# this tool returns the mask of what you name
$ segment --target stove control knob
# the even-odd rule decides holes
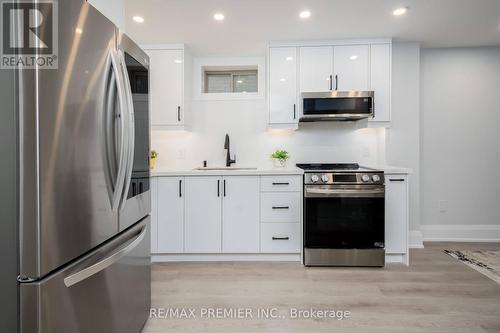
[[[321,180],[326,183],[327,182],[329,181],[329,176],[327,174],[323,174],[321,177]]]
[[[315,174],[311,176],[311,180],[312,182],[316,182],[320,180],[319,179],[318,175],[315,175]]]
[[[374,182],[379,182],[380,180],[380,176],[378,175],[374,175],[373,174],[372,179]]]
[[[365,174],[364,176],[363,174],[361,178],[363,182],[367,182],[370,181],[370,177],[369,176]]]

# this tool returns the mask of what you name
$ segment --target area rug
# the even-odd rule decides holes
[[[444,250],[444,252],[469,266],[486,276],[500,284],[500,251],[483,250],[469,251],[460,251]]]

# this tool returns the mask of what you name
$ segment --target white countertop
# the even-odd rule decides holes
[[[263,169],[259,168],[253,169],[230,169],[230,168],[222,170],[207,170],[185,169],[176,169],[160,168],[151,170],[151,177],[172,176],[213,176],[236,175],[302,175],[304,170],[294,167],[286,167],[288,168],[283,168]]]
[[[382,171],[384,171],[384,173],[393,174],[410,174],[414,171],[412,169],[408,168],[392,166],[384,165],[375,165],[377,166],[371,165],[362,165],[361,167],[368,169]]]

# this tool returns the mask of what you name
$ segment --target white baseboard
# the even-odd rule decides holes
[[[152,262],[182,262],[205,261],[268,261],[301,262],[301,254],[290,254],[152,254],[151,259]]]
[[[422,225],[421,228],[424,241],[438,241],[461,242],[500,242],[500,225]]]
[[[424,248],[423,241],[423,236],[421,231],[420,231],[413,230],[409,231],[409,247],[412,248]]]

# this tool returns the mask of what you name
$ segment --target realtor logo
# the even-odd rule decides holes
[[[1,68],[42,69],[56,69],[58,64],[57,59],[58,43],[57,28],[57,2],[47,0],[34,2],[32,1],[11,1],[1,1],[1,17],[2,21],[1,28]]]

